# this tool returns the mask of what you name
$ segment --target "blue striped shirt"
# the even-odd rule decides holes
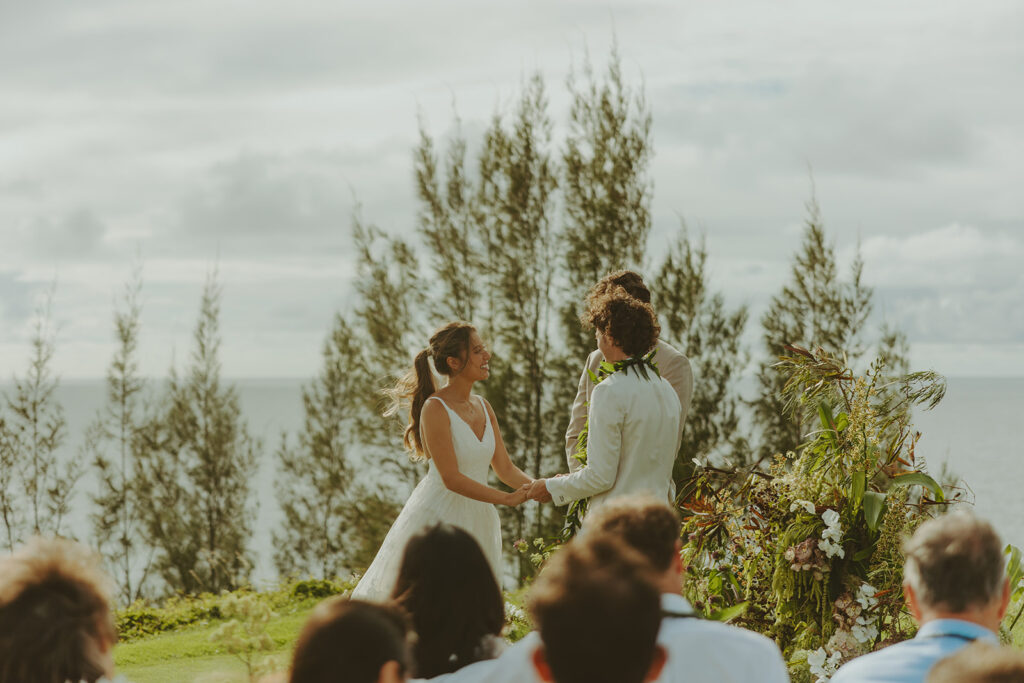
[[[987,629],[975,623],[953,619],[937,619],[925,623],[914,638],[857,658],[842,666],[831,679],[831,683],[923,683],[928,672],[939,660],[951,655],[974,640],[983,640],[998,644],[998,637]]]

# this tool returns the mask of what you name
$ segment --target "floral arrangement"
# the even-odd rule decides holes
[[[755,466],[732,471],[700,466],[684,500],[684,558],[689,564],[688,594],[694,605],[710,614],[729,608],[737,623],[775,638],[789,660],[793,681],[825,681],[846,660],[891,642],[911,636],[916,628],[903,607],[901,541],[923,521],[961,498],[955,487],[939,485],[913,450],[919,435],[910,429],[909,412],[911,405],[935,406],[944,394],[944,380],[930,372],[888,380],[878,362],[863,376],[855,376],[844,363],[825,352],[787,347],[792,354],[781,359],[780,370],[790,373],[785,394],[792,412],[801,419],[806,441],[796,453],[777,454],[767,471]]]

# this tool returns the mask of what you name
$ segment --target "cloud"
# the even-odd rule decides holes
[[[40,256],[58,259],[74,258],[87,260],[94,256],[101,248],[106,227],[90,209],[78,209],[56,219],[44,217],[38,218],[27,227],[28,239],[34,252]]]
[[[1024,258],[1024,236],[957,224],[905,236],[878,235],[865,238],[861,249],[865,263],[864,280],[876,289],[876,306],[878,313],[908,331],[912,342],[935,343],[947,342],[1009,344],[1024,342],[1024,272],[1020,265]],[[841,259],[847,263],[852,257],[853,248],[847,247],[841,250]]]

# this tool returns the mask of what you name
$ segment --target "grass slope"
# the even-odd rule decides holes
[[[222,622],[215,621],[207,623],[118,645],[114,653],[118,673],[133,683],[181,683],[187,681],[210,683],[217,681],[245,681],[245,667],[241,660],[210,641],[210,636]],[[279,658],[282,670],[286,668],[292,646],[318,599],[312,599],[296,605],[285,614],[280,614],[268,623],[267,632],[275,643],[274,651],[256,654],[257,661],[270,654]]]

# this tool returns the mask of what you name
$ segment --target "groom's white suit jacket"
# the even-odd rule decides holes
[[[658,683],[789,683],[787,668],[776,644],[765,636],[715,621],[665,616],[659,631],[658,642],[666,649],[668,658]],[[451,674],[446,674],[430,680],[440,683],[542,683],[532,666],[532,651],[541,644],[538,634],[533,632],[509,648],[498,658],[469,665]],[[677,614],[693,613],[686,599],[676,594],[662,594],[662,606],[666,613]]]
[[[567,475],[546,480],[547,488],[556,505],[564,505],[574,500],[591,498],[591,507],[595,508],[608,499],[626,494],[647,493],[667,502],[672,496],[672,469],[679,443],[681,410],[679,400],[673,387],[663,378],[648,370],[648,378],[641,377],[636,367],[614,373],[595,386],[591,394],[588,416],[587,466]]]

